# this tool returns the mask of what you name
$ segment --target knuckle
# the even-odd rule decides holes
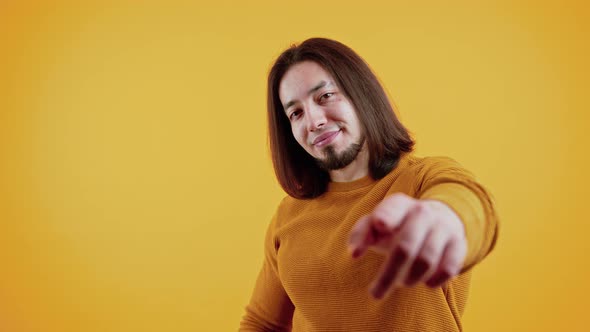
[[[435,215],[432,209],[426,205],[421,203],[422,204],[416,204],[412,209],[410,213],[410,218],[415,222],[417,221],[422,223],[426,222],[427,223],[432,224],[435,218]]]
[[[387,197],[386,202],[388,204],[394,205],[398,205],[407,204],[411,199],[410,197],[403,193],[398,192],[391,195]]]
[[[447,224],[438,222],[435,222],[432,227],[433,232],[435,233],[438,238],[439,242],[440,240],[441,245],[449,245],[454,246],[454,242],[456,242],[457,238],[454,232],[449,228]]]
[[[430,262],[434,262],[435,258],[440,256],[441,250],[440,246],[436,245],[433,241],[427,241],[424,245],[420,252],[419,257]]]
[[[417,252],[418,246],[418,240],[416,234],[410,233],[412,232],[408,232],[406,233],[400,234],[400,236],[398,240],[398,248],[409,254],[414,254],[416,250]]]
[[[374,219],[382,222],[387,223],[391,222],[391,210],[392,210],[391,206],[385,205],[379,205],[373,212],[371,216],[373,220]]]
[[[428,206],[423,202],[419,201],[418,203],[414,205],[414,212],[417,213],[424,213],[428,210]]]
[[[416,256],[420,252],[425,245],[435,247],[435,245],[430,242],[428,234],[428,229],[419,224],[413,224],[411,225],[405,225],[402,230],[397,236],[396,243],[398,247],[402,248],[412,256]]]
[[[403,193],[399,192],[397,192],[389,196],[391,200],[405,200],[407,199],[407,195]]]

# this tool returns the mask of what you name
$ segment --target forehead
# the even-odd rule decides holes
[[[304,98],[306,95],[308,90],[322,81],[335,83],[331,75],[321,66],[315,62],[311,61],[303,61],[290,67],[281,80],[279,87],[279,97],[283,103],[292,100],[298,100]]]

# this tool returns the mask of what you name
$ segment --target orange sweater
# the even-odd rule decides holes
[[[264,262],[258,277],[252,297],[242,321],[240,331],[336,331],[462,331],[461,320],[468,294],[472,266],[483,259],[492,249],[495,243],[498,224],[492,201],[487,191],[477,183],[472,175],[453,160],[443,157],[419,158],[410,153],[400,159],[398,166],[382,179],[376,181],[368,177],[346,183],[330,183],[327,192],[315,199],[303,200],[287,197],[281,203],[266,232]],[[384,260],[383,256],[371,251],[354,261],[347,249],[349,230],[361,216],[369,213],[386,196],[396,192],[402,192],[413,197],[442,200],[457,213],[464,224],[468,243],[468,251],[462,273],[441,287],[432,289],[422,284],[409,288],[398,288],[383,300],[374,300],[369,293],[369,285]]]

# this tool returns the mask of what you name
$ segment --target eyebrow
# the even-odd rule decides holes
[[[315,86],[308,91],[308,96],[312,94],[322,88],[328,85],[330,85],[333,83],[331,82],[322,80]],[[296,103],[296,100],[292,100],[283,105],[283,107],[285,111],[287,110]]]

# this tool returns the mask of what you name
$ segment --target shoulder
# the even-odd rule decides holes
[[[275,213],[274,219],[274,223],[276,228],[281,227],[287,221],[291,219],[300,212],[304,209],[305,205],[314,199],[300,199],[293,197],[289,195],[285,195],[279,203]]]
[[[411,176],[416,179],[428,178],[434,176],[442,174],[461,174],[470,175],[472,174],[457,161],[451,157],[443,156],[433,156],[421,157],[413,155],[409,155],[405,164],[405,166],[401,173],[407,176]]]
[[[432,170],[455,169],[464,169],[462,165],[454,159],[450,157],[446,156],[431,156],[421,157],[414,155],[408,156],[407,171],[414,172],[418,173]]]
[[[463,183],[474,179],[473,174],[466,169],[458,162],[453,158],[445,156],[432,156],[420,157],[413,154],[404,157],[405,159],[400,162],[399,178],[395,180],[401,183],[406,183],[409,188],[410,186],[417,195],[421,192],[434,185],[440,183],[448,182]]]

